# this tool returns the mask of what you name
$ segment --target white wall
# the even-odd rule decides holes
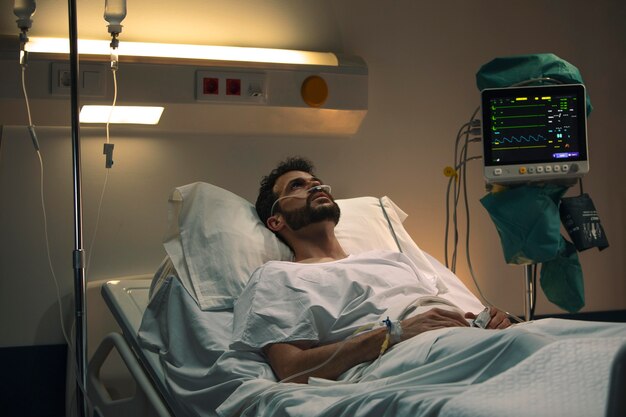
[[[287,155],[300,154],[315,161],[320,176],[332,185],[335,196],[341,198],[364,195],[388,195],[410,215],[405,226],[423,249],[443,260],[444,199],[447,180],[442,174],[443,167],[452,163],[455,134],[479,103],[474,75],[480,66],[497,56],[552,51],[580,68],[595,108],[589,120],[591,172],[585,179],[585,189],[593,198],[612,246],[602,253],[594,249],[580,254],[585,276],[587,311],[626,309],[624,218],[626,193],[617,170],[626,151],[621,124],[626,40],[626,8],[621,1],[518,1],[509,2],[336,0],[329,5],[327,21],[336,20],[337,51],[362,56],[369,65],[369,112],[358,134],[348,139],[304,137],[217,137],[209,135],[175,135],[146,130],[141,133],[112,129],[116,164],[110,175],[94,251],[89,249],[104,172],[102,152],[103,131],[83,128],[84,206],[85,246],[93,256],[88,274],[89,281],[124,275],[152,273],[164,255],[161,243],[167,216],[167,198],[172,187],[195,181],[208,181],[254,200],[260,177]],[[0,154],[0,346],[61,343],[56,295],[46,260],[39,192],[39,166],[24,128],[5,127]],[[39,128],[44,165],[52,261],[55,268],[66,315],[71,317],[72,281],[71,255],[73,250],[71,152],[68,128]],[[495,229],[477,200],[485,194],[478,161],[470,169],[473,263],[484,292],[495,303],[512,312],[523,312],[523,268],[505,265]],[[560,312],[540,295],[537,314]],[[458,274],[472,287],[463,261]]]

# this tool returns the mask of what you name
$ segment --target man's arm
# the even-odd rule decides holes
[[[278,379],[282,380],[296,374],[316,367],[328,360],[337,350],[341,349],[330,362],[315,371],[304,374],[296,378],[289,380],[289,382],[307,383],[309,377],[313,376],[327,379],[336,380],[341,374],[357,364],[373,360],[378,356],[386,336],[386,328],[380,328],[355,337],[349,340],[341,348],[343,341],[321,346],[313,347],[313,342],[297,342],[272,344],[265,347],[264,351]]]
[[[271,344],[265,347],[264,351],[277,377],[281,380],[296,374],[313,368],[323,363],[334,354],[343,342],[337,342],[332,344],[314,347],[312,342],[301,342]],[[380,328],[355,337],[347,341],[341,349],[329,363],[318,369],[295,378],[289,382],[306,383],[311,376],[335,380],[343,373],[357,364],[373,360],[380,354],[381,348],[386,336],[386,328]],[[455,312],[435,308],[421,314],[401,321],[402,333],[401,341],[408,339],[426,331],[447,327],[469,327],[468,323],[463,316]]]

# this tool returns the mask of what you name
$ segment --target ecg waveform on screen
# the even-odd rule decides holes
[[[541,102],[540,104],[520,105],[521,104],[507,105],[491,105],[492,112],[491,116],[492,124],[492,129],[494,132],[511,129],[525,129],[542,128],[546,127],[545,109],[547,104]]]
[[[534,143],[545,142],[549,140],[539,133],[538,135],[531,135],[523,136],[525,135],[506,137],[496,138],[492,141],[494,146],[510,144],[519,143],[517,144],[528,143]]]

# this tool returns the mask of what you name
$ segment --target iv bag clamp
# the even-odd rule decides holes
[[[107,168],[111,168],[114,162],[113,159],[113,154],[114,144],[109,143],[105,143],[104,145],[103,154],[106,155],[106,159],[105,166]]]

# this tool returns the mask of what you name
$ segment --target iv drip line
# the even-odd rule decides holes
[[[52,262],[49,238],[47,212],[45,203],[44,182],[45,177],[43,160],[39,145],[32,120],[32,115],[26,85],[26,62],[23,58],[21,61],[21,83],[24,96],[28,120],[28,130],[37,155],[40,167],[40,196],[44,226],[44,235],[48,265],[52,276],[55,287],[59,309],[59,314],[60,324],[63,336],[68,346],[71,346],[70,340],[66,331],[63,316],[62,306],[59,283]]]
[[[114,95],[112,104],[106,125],[106,142],[104,146],[104,153],[107,159],[105,166],[106,168],[102,191],[101,192],[96,216],[96,220],[92,237],[89,247],[89,251],[86,268],[86,273],[88,274],[95,249],[95,245],[97,233],[101,216],[101,213],[104,197],[108,182],[110,168],[113,163],[112,158],[113,144],[110,144],[110,122],[116,104],[118,92],[116,72],[117,68],[112,66],[111,68],[114,85]]]

